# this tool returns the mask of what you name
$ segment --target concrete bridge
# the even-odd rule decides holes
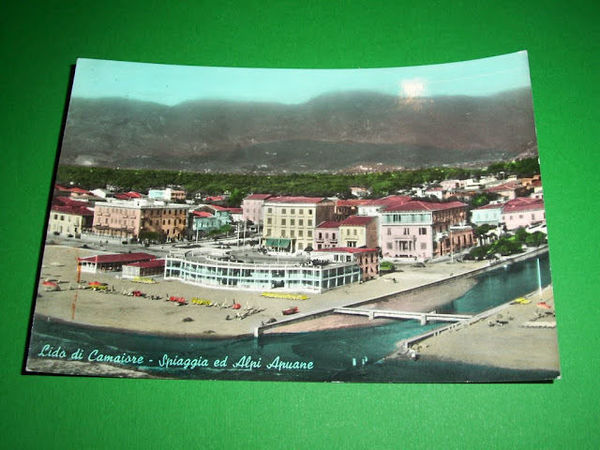
[[[364,308],[345,308],[334,308],[332,313],[367,316],[371,320],[377,318],[402,319],[412,319],[419,320],[420,324],[424,325],[431,321],[452,322],[456,322],[469,319],[474,317],[470,315],[452,314],[444,314],[432,312],[427,313],[403,311],[366,309]]]

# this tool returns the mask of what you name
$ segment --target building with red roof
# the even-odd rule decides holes
[[[110,254],[96,255],[77,259],[79,268],[82,272],[95,273],[99,270],[102,271],[120,271],[123,265],[134,263],[151,261],[157,259],[154,255],[142,252],[136,253]]]
[[[515,192],[523,187],[520,181],[512,180],[505,183],[495,186],[486,189],[486,192],[499,195],[503,201],[511,200],[515,199],[517,195]]]
[[[340,246],[353,248],[362,247],[378,247],[378,222],[377,217],[369,216],[350,216],[341,222],[339,227],[340,237]]]
[[[101,235],[125,238],[174,240],[183,238],[186,232],[187,214],[191,206],[179,204],[172,204],[145,199],[136,198],[131,200],[110,200],[106,202],[99,202],[95,205],[93,229],[94,233]]]
[[[360,267],[361,275],[361,281],[366,281],[377,277],[379,273],[379,252],[377,248],[364,248],[342,247],[327,248],[315,250],[315,254],[319,254],[318,258],[335,262],[340,262],[344,263],[353,262]]]
[[[61,235],[75,237],[80,237],[82,232],[91,230],[93,222],[93,211],[87,207],[87,203],[73,200],[67,197],[55,197],[54,202],[51,207],[48,223],[48,232],[57,235]]]
[[[545,214],[544,203],[543,199],[519,197],[506,203],[505,202],[502,212],[502,221],[505,225],[507,230],[514,230],[518,228],[542,223],[546,221]]]
[[[143,195],[137,192],[133,191],[129,191],[129,192],[122,193],[118,193],[114,195],[114,198],[120,200],[130,200],[143,198]]]
[[[396,205],[400,205],[405,203],[411,201],[411,197],[407,196],[399,195],[392,195],[382,198],[369,200],[362,204],[358,206],[358,215],[365,216],[377,216],[385,209],[392,206]]]
[[[314,246],[314,234],[316,225],[322,222],[334,220],[334,201],[321,197],[293,196],[278,196],[266,199],[263,206],[263,245],[272,248],[294,252]]]
[[[316,226],[314,236],[314,240],[313,249],[318,250],[328,248],[338,247],[339,241],[339,228],[340,222],[336,221],[323,221]]]
[[[122,278],[147,277],[155,276],[164,274],[165,263],[165,259],[154,259],[147,261],[142,261],[124,265],[122,267]]]
[[[460,202],[427,202],[415,200],[391,205],[383,210],[380,218],[381,224],[379,241],[384,257],[395,258],[402,258],[410,260],[424,260],[460,251],[474,245],[474,238],[472,229],[465,225],[467,221],[467,204]]]

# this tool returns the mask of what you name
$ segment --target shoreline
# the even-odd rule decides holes
[[[522,297],[530,301],[521,305],[513,300],[480,313],[465,322],[454,324],[416,336],[402,340],[397,343],[397,350],[383,359],[388,360],[406,359],[405,350],[411,349],[424,359],[459,363],[474,364],[503,369],[538,370],[560,373],[553,291],[551,284],[543,289],[541,295],[537,290]],[[538,308],[537,302],[543,302],[551,306],[549,310]]]
[[[38,286],[33,319],[40,320],[125,333],[182,338],[196,338],[210,340],[245,338],[252,336],[255,329],[275,318],[273,332],[306,332],[387,324],[387,319],[364,320],[340,315],[333,315],[315,318],[313,315],[350,304],[373,308],[384,305],[383,309],[395,309],[426,312],[442,307],[464,293],[475,283],[474,276],[480,273],[497,269],[515,260],[528,259],[538,254],[548,252],[546,248],[537,248],[490,266],[487,262],[451,263],[438,262],[423,268],[407,267],[362,284],[348,285],[312,296],[307,300],[268,299],[253,291],[228,291],[201,287],[175,281],[160,280],[157,284],[144,285],[120,278],[111,273],[81,274],[89,281],[107,282],[116,292],[107,293],[76,289],[46,292]],[[89,251],[73,247],[48,245],[45,250],[40,280],[54,277],[63,284],[75,285],[75,256],[88,256]],[[169,292],[189,299],[194,296],[208,298],[219,304],[219,308],[191,305],[180,307],[170,302],[122,295],[121,291],[140,289],[149,295],[154,294],[167,297]],[[287,316],[282,316],[281,311],[292,306],[299,306],[302,315],[306,316],[304,329],[296,317],[289,318],[297,324],[285,324]],[[254,309],[260,311],[241,320],[236,319],[230,307],[234,300],[246,307],[241,311]],[[71,306],[76,303],[76,320],[71,320]],[[397,290],[396,283],[404,288]]]

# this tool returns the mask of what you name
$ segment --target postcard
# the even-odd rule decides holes
[[[554,380],[560,373],[542,181],[539,165],[527,52],[520,52],[477,60],[426,66],[365,69],[270,69],[180,66],[83,59],[77,61],[48,217],[24,372],[94,376],[181,379],[382,382],[494,382]]]

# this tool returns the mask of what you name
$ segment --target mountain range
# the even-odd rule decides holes
[[[123,98],[71,98],[61,152],[60,164],[224,172],[304,172],[370,170],[451,165],[482,165],[494,161],[535,156],[537,151],[531,92],[527,87],[486,97],[448,96],[410,99],[373,92],[355,91],[326,93],[301,104],[289,104],[208,100],[188,101],[172,106]]]

